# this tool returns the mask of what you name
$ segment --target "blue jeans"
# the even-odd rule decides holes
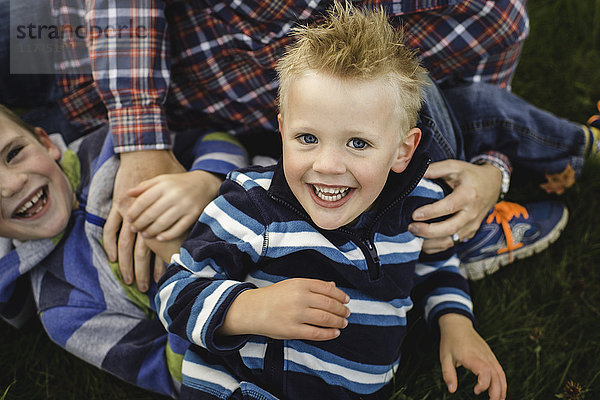
[[[502,152],[511,160],[514,169],[513,176],[513,184],[540,183],[545,181],[545,174],[554,174],[561,173],[570,165],[578,176],[582,169],[585,138],[581,125],[558,117],[534,106],[515,95],[494,85],[483,83],[472,83],[453,87],[441,89],[433,83],[426,90],[426,103],[421,111],[419,126],[423,132],[422,151],[427,151],[434,162],[450,158],[468,160],[478,154],[491,150]]]

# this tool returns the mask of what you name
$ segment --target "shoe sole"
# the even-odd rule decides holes
[[[509,252],[502,254],[495,257],[470,263],[461,263],[459,268],[462,274],[467,278],[471,280],[479,280],[498,271],[503,266],[507,265],[516,260],[523,259],[538,253],[546,249],[559,238],[568,221],[568,209],[563,205],[564,212],[561,218],[553,229],[543,238],[526,247],[513,251],[513,260],[511,261]]]

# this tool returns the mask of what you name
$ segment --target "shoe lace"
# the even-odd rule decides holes
[[[497,250],[497,254],[507,253],[508,251],[510,262],[514,262],[513,251],[523,246],[523,243],[514,243],[514,241],[511,228],[509,223],[511,219],[520,217],[529,218],[527,209],[519,204],[506,201],[501,201],[495,205],[492,211],[488,216],[486,222],[489,224],[495,222],[502,227],[506,241],[506,247]]]

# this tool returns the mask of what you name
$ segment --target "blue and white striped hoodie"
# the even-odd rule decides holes
[[[44,328],[52,340],[76,356],[97,367],[141,388],[176,397],[181,377],[181,361],[188,342],[166,332],[156,315],[154,305],[155,284],[147,293],[138,292],[136,285],[124,285],[117,264],[109,262],[102,246],[102,229],[112,204],[112,190],[119,159],[114,153],[107,125],[71,144],[64,153],[60,164],[76,193],[77,205],[72,212],[67,228],[54,238],[18,242],[0,237],[5,252],[0,256],[0,316],[8,322],[18,327],[37,310]],[[228,134],[212,133],[198,138],[189,159],[193,169],[202,169],[224,174],[231,170],[247,164],[245,152]]]
[[[391,172],[374,212],[364,213],[355,225],[332,230],[317,228],[295,198],[285,180],[281,163],[268,168],[256,167],[233,172],[222,186],[220,196],[207,207],[162,280],[156,300],[159,317],[170,332],[186,338],[194,344],[186,353],[182,366],[183,376],[182,398],[251,398],[322,399],[387,398],[393,377],[400,361],[400,346],[406,333],[406,314],[415,304],[422,309],[427,320],[437,327],[437,319],[444,313],[459,313],[472,318],[472,306],[467,283],[458,270],[459,261],[452,249],[431,257],[421,252],[422,240],[407,230],[414,209],[444,197],[440,186],[421,178],[429,162],[425,156],[416,156],[402,175]],[[277,340],[259,336],[219,336],[215,334],[232,302],[241,291],[296,277],[311,278],[332,281],[350,297],[348,325],[338,338],[329,341]]]

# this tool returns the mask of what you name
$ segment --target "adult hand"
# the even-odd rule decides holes
[[[120,154],[120,166],[115,177],[112,206],[103,229],[103,241],[105,250],[109,259],[114,262],[118,260],[120,270],[125,284],[131,284],[135,277],[138,287],[142,291],[147,291],[149,284],[149,262],[150,258],[149,251],[141,236],[132,231],[130,224],[124,218],[133,199],[127,195],[127,191],[143,181],[161,174],[185,172],[171,151],[165,150],[154,150],[125,153]]]
[[[439,320],[441,337],[440,342],[440,356],[443,378],[450,393],[454,393],[458,386],[456,368],[462,366],[468,369],[476,375],[478,380],[473,392],[477,395],[487,390],[490,400],[502,400],[506,399],[507,384],[504,371],[490,348],[473,327],[472,323],[467,317],[457,314],[444,314]]]
[[[131,262],[134,267],[136,284],[139,290],[143,292],[148,290],[150,279],[150,271],[151,267],[152,253],[155,253],[154,262],[153,277],[155,281],[159,280],[166,270],[166,266],[165,261],[169,261],[172,254],[179,250],[179,246],[175,248],[175,241],[159,242],[153,239],[146,239],[136,235]],[[183,241],[183,238],[176,243],[180,246]]]
[[[333,339],[340,335],[340,330],[347,326],[348,322],[346,318],[351,314],[346,304],[350,301],[348,296],[333,283],[314,279],[292,278],[262,288],[246,290],[239,295],[230,306],[223,325],[219,330],[220,334],[228,335],[251,334],[265,336],[276,339],[297,339],[321,341]]]
[[[434,223],[414,222],[409,225],[409,229],[413,234],[426,239],[423,244],[423,250],[427,253],[436,253],[447,249],[454,245],[452,235],[457,234],[460,240],[471,239],[480,226],[483,219],[496,202],[500,194],[502,175],[499,169],[489,164],[476,165],[457,160],[446,160],[431,164],[425,175],[429,179],[443,179],[454,190],[448,196],[434,203],[423,206],[415,210],[412,217],[416,221],[424,221],[445,216],[451,216],[444,221]]]

